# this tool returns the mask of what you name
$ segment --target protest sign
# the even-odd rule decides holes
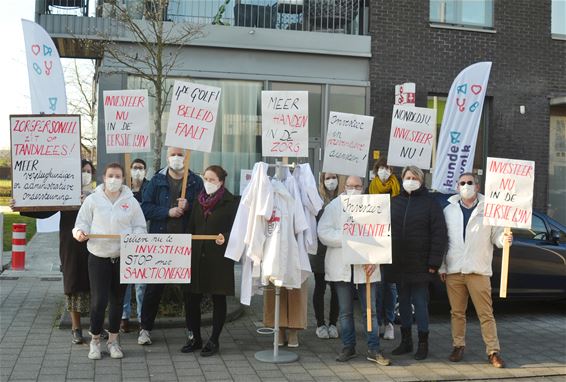
[[[150,142],[149,109],[148,100],[148,92],[145,90],[130,90],[108,91],[103,91],[104,119],[106,138],[106,153],[123,153],[146,152],[151,151]]]
[[[373,126],[373,117],[369,116],[334,112],[330,112],[328,128],[326,138],[324,159],[323,166],[323,172],[328,172],[345,175],[356,175],[363,178],[367,167],[369,147],[371,139],[371,134]]]
[[[404,83],[399,85],[395,85],[395,100],[394,105],[402,105],[415,106],[416,98],[416,83]]]
[[[304,91],[262,91],[262,155],[266,157],[308,157],[308,92]]]
[[[10,122],[12,166],[12,196],[15,201],[15,211],[33,211],[59,209],[77,209],[81,204],[81,175],[80,132],[80,116],[76,115],[10,115]]]
[[[130,234],[121,236],[120,263],[120,283],[124,284],[141,283],[154,283],[163,284],[180,283],[185,284],[190,283],[191,275],[191,243],[192,239],[190,234]]]
[[[422,169],[430,169],[431,158],[435,125],[436,125],[436,110],[411,106],[405,106],[395,105],[393,109],[388,156],[388,165],[402,167],[410,165],[416,166]]]
[[[391,255],[390,202],[390,194],[374,194],[370,195],[341,195],[342,211],[342,225],[343,229],[342,242],[342,250],[346,264],[390,264],[392,260]]]
[[[221,92],[220,88],[199,84],[180,81],[175,81],[172,96],[165,143],[166,146],[175,147],[204,152],[211,152],[215,129]]]
[[[485,205],[483,222],[487,225],[507,227],[514,227],[530,229],[531,227],[535,163],[532,161],[508,159],[488,157],[487,162],[485,188]]]

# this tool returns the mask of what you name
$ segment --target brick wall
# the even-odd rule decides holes
[[[536,164],[536,177],[534,202],[535,208],[545,209],[547,203],[549,126],[549,96],[566,95],[566,41],[551,39],[551,0],[534,0],[494,1],[494,33],[434,28],[429,24],[429,2],[422,0],[393,1],[387,0],[372,0],[370,11],[370,31],[372,38],[372,57],[370,67],[371,93],[371,111],[375,118],[372,148],[387,151],[395,83],[416,82],[417,106],[425,107],[428,93],[447,94],[454,78],[464,67],[479,61],[493,61],[487,93],[489,99],[488,156],[534,160]],[[525,105],[526,111],[524,115],[519,114],[519,105]]]

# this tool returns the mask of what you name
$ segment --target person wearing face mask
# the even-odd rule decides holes
[[[447,236],[447,229],[441,206],[429,193],[424,183],[424,173],[417,166],[408,166],[402,170],[402,183],[403,189],[399,195],[391,200],[391,227],[392,249],[392,264],[383,265],[385,282],[396,282],[398,293],[402,337],[400,345],[391,352],[394,356],[408,353],[413,351],[412,330],[413,315],[411,304],[414,305],[418,334],[418,348],[413,358],[420,360],[425,359],[428,355],[429,318],[428,307],[429,298],[428,288],[442,262],[442,258],[446,250]]]
[[[397,302],[397,289],[396,284],[383,281],[378,284],[377,299],[377,312],[381,335],[386,340],[394,340],[394,332],[395,306]],[[391,198],[396,197],[400,192],[400,185],[398,180],[391,167],[387,165],[387,157],[381,157],[375,162],[373,170],[374,178],[371,182],[368,189],[369,194],[390,194]],[[382,279],[383,280],[383,267],[381,267]]]
[[[240,201],[225,188],[227,173],[222,167],[215,165],[208,167],[204,172],[204,189],[199,193],[190,217],[187,231],[192,234],[219,235],[217,241],[194,241],[192,245],[191,268],[191,282],[189,286],[189,312],[191,329],[193,337],[186,352],[194,352],[201,349],[200,355],[205,357],[214,355],[220,350],[219,339],[226,317],[227,307],[226,296],[234,296],[234,261],[224,257],[227,243]],[[213,303],[212,326],[212,332],[204,347],[201,335],[201,301],[204,293],[211,295]]]
[[[161,234],[168,233],[186,233],[189,217],[197,196],[203,189],[203,182],[201,178],[187,168],[188,174],[185,199],[181,198],[182,184],[185,171],[184,164],[185,151],[179,148],[169,147],[167,151],[167,166],[156,173],[148,183],[143,192],[141,205],[145,216],[149,223],[149,232]],[[165,284],[147,284],[144,296],[141,313],[140,329],[138,339],[138,345],[152,345],[151,334],[158,311]],[[180,351],[185,352],[190,349],[191,342],[188,300],[188,284],[181,284],[184,296],[185,323],[188,336],[187,341]]]
[[[146,164],[144,160],[137,158],[132,161],[130,168],[131,180],[131,189],[134,197],[141,205],[142,201],[142,194],[148,182],[146,178]],[[127,334],[130,330],[129,325],[129,320],[131,316],[131,291],[134,286],[133,284],[128,284],[125,291],[123,309],[122,318],[120,326],[120,331]],[[143,298],[147,284],[135,284],[136,302],[137,303],[136,310],[138,321],[139,323],[141,320],[141,311],[143,303]]]
[[[325,258],[327,247],[318,240],[317,255],[308,254],[311,267],[315,280],[315,286],[312,300],[317,326],[316,333],[317,337],[323,339],[334,338],[338,338],[337,322],[339,313],[338,306],[338,301],[334,284],[329,283],[325,279]],[[327,205],[340,194],[339,179],[336,173],[321,173],[319,180],[319,193],[323,200],[323,207],[319,212],[316,220],[319,221]],[[329,318],[326,326],[324,314],[324,301],[327,285],[329,284],[331,293]]]
[[[448,228],[448,250],[439,270],[441,280],[446,282],[447,292],[451,308],[451,325],[453,345],[453,350],[449,357],[451,362],[458,362],[463,359],[465,344],[466,322],[466,313],[468,301],[470,297],[479,318],[482,336],[485,344],[488,360],[495,368],[502,368],[506,366],[500,355],[500,348],[492,306],[491,285],[493,245],[502,248],[505,241],[512,243],[512,234],[505,235],[502,227],[483,225],[484,205],[484,196],[479,193],[480,186],[478,177],[472,173],[464,173],[459,177],[458,186],[458,194],[451,196],[448,200],[449,204],[443,209]]]
[[[59,253],[61,264],[60,268],[63,275],[63,281],[66,309],[69,313],[71,318],[71,335],[73,344],[83,344],[84,340],[80,320],[81,313],[87,313],[89,309],[89,292],[90,288],[88,274],[88,251],[85,243],[80,243],[73,239],[72,231],[79,210],[69,210],[61,211],[54,210],[52,211],[30,212],[20,212],[20,215],[41,219],[49,218],[60,211],[59,235]],[[91,161],[82,158],[81,165],[82,170],[81,177],[81,201],[94,191],[93,186],[95,167]]]
[[[325,280],[333,283],[338,296],[339,316],[343,349],[336,359],[340,363],[356,357],[356,333],[354,323],[353,300],[353,284],[366,284],[366,274],[370,277],[371,289],[371,294],[375,295],[377,288],[377,282],[381,280],[380,273],[373,264],[361,265],[350,265],[345,261],[342,251],[342,240],[343,232],[341,214],[342,216],[342,206],[341,199],[337,197],[327,205],[318,225],[318,233],[320,241],[327,246],[325,261]],[[380,349],[380,341],[378,333],[375,299],[371,299],[372,332],[366,333],[368,349],[366,357],[369,361],[374,362],[382,366],[388,366],[390,362],[383,354]],[[363,191],[363,183],[361,178],[357,176],[351,176],[346,179],[345,195],[360,195]],[[366,289],[364,285],[357,289],[362,312],[366,312]],[[362,313],[364,329],[367,325],[367,315]]]
[[[73,237],[80,242],[87,242],[88,254],[88,271],[90,286],[91,305],[90,310],[90,326],[91,340],[88,358],[94,360],[101,359],[101,351],[100,336],[107,306],[109,310],[108,318],[109,328],[109,336],[107,344],[107,349],[112,358],[122,358],[123,354],[118,339],[125,284],[120,284],[120,239],[101,239],[97,238],[89,239],[89,234],[143,234],[147,232],[145,218],[139,204],[128,187],[122,184],[124,172],[121,165],[117,163],[111,163],[106,166],[103,176],[104,184],[99,185],[92,194],[86,198],[78,213],[73,232]]]

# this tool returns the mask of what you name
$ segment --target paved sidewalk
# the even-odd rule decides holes
[[[221,337],[221,355],[208,358],[180,353],[179,349],[184,342],[184,329],[159,329],[152,332],[153,345],[144,347],[137,345],[135,332],[121,336],[121,340],[125,356],[123,360],[112,360],[107,355],[100,361],[91,361],[87,359],[88,345],[71,345],[69,330],[59,330],[56,322],[63,307],[62,282],[51,277],[44,271],[34,274],[31,269],[28,276],[22,274],[0,275],[0,381],[7,381],[214,381],[395,381],[515,379],[549,381],[566,381],[566,318],[564,314],[564,304],[539,312],[535,310],[518,313],[496,313],[504,359],[509,367],[505,369],[496,369],[487,364],[477,319],[470,319],[465,361],[455,364],[446,360],[451,348],[447,310],[433,315],[431,323],[430,356],[426,361],[416,362],[410,355],[392,358],[393,366],[381,367],[367,361],[361,356],[347,363],[336,363],[335,358],[341,347],[340,340],[319,340],[314,333],[314,317],[309,306],[309,330],[300,334],[300,348],[294,349],[300,356],[299,362],[283,365],[262,363],[254,359],[255,352],[272,348],[272,337],[256,334],[257,327],[261,327],[262,297],[255,297],[252,304],[238,320],[227,324]],[[358,352],[366,350],[361,325],[358,319]],[[389,357],[396,341],[382,341],[382,348]],[[208,326],[203,334],[205,339],[211,330]]]

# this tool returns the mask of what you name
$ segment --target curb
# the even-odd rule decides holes
[[[244,311],[244,305],[240,304],[239,299],[233,296],[227,296],[227,309],[226,322],[230,322],[234,321],[243,315]],[[185,328],[185,322],[184,318],[176,317],[165,317],[155,319],[154,329]],[[71,329],[71,321],[69,312],[65,310],[59,319],[59,329]],[[201,318],[201,326],[212,326],[212,312],[209,313],[203,314]],[[81,325],[84,329],[89,327],[89,317],[81,317]],[[138,321],[137,318],[132,318],[130,321],[130,327],[135,329],[138,325]],[[135,332],[137,330],[132,328],[131,332]],[[105,320],[105,325],[107,325],[107,320]]]

